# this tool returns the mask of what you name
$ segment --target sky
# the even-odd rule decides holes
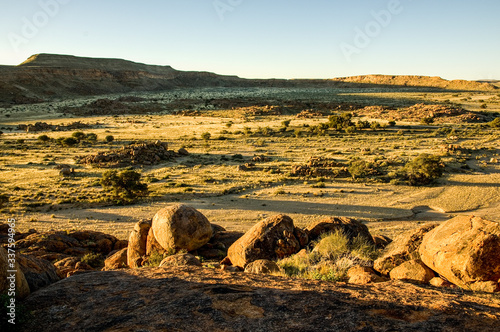
[[[33,54],[51,53],[93,57],[118,58],[155,65],[169,65],[178,70],[206,71],[249,78],[329,78],[370,74],[411,75],[439,76],[448,79],[500,79],[500,1],[495,0],[158,0],[2,0],[2,10],[0,14],[0,64],[17,65]]]

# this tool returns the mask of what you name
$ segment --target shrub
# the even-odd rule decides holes
[[[492,121],[488,123],[490,127],[495,128],[500,128],[500,117],[495,118],[493,121]]]
[[[481,110],[482,109],[486,109],[488,107],[486,103],[483,103],[485,104],[480,105]]]
[[[201,134],[201,138],[206,141],[207,141],[211,138],[211,134],[207,132],[205,132]]]
[[[377,130],[381,128],[381,124],[378,122],[373,122],[370,124],[370,128],[373,130]]]
[[[288,128],[290,124],[291,120],[285,120],[281,122],[281,123],[284,128]]]
[[[436,156],[424,153],[420,155],[405,165],[403,170],[406,178],[411,186],[418,185],[425,185],[430,183],[441,176],[442,176],[444,169],[444,165],[441,160],[439,156]]]
[[[86,138],[86,134],[80,131],[79,131],[72,133],[72,137],[79,141],[84,140]]]
[[[374,168],[373,167],[372,163],[362,160],[357,160],[352,162],[351,162],[349,168],[348,166],[348,170],[351,175],[353,179],[362,178],[363,178],[367,176],[376,172]]]
[[[140,182],[141,175],[137,172],[130,170],[125,170],[118,172],[115,170],[111,170],[104,173],[100,181],[100,182],[104,189],[112,193],[116,197],[120,198],[126,201],[131,201],[138,197],[147,195],[147,184]]]
[[[94,133],[90,133],[86,135],[86,139],[90,141],[96,141],[97,139],[97,135]]]
[[[89,253],[82,257],[81,262],[89,265],[93,268],[100,268],[104,267],[104,258],[101,254]]]
[[[313,250],[304,254],[296,254],[279,261],[278,264],[287,276],[328,281],[345,281],[347,278],[347,272],[349,268],[355,265],[365,264],[376,259],[379,253],[374,245],[369,243],[363,238],[359,236],[350,241],[348,237],[341,231],[337,231],[332,233],[322,235],[320,239],[316,242]]]
[[[37,136],[39,137],[37,138],[39,141],[46,142],[50,140],[50,137],[44,134],[44,135]]]
[[[75,138],[71,137],[66,137],[61,140],[61,144],[64,146],[73,146],[77,144],[78,144],[78,142]]]
[[[393,127],[396,126],[396,122],[394,121],[389,121],[388,124],[389,127]]]
[[[110,143],[114,141],[114,136],[112,135],[107,135],[105,138],[106,142]]]
[[[352,126],[355,124],[351,121],[352,117],[352,113],[343,113],[340,115],[331,115],[329,118],[328,125],[329,127],[339,131],[343,130],[350,126]]]
[[[425,117],[421,119],[421,124],[428,125],[432,124],[433,122],[434,124],[434,118],[432,117]]]

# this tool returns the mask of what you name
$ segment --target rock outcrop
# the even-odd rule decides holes
[[[500,225],[495,222],[485,220],[479,217],[467,216],[459,216],[443,223],[425,235],[419,250],[422,261],[430,268],[451,282],[463,288],[470,289],[472,284],[479,282],[494,282],[498,284],[500,277]]]
[[[147,238],[152,224],[151,220],[142,220],[135,224],[133,231],[130,234],[129,238],[127,256],[127,265],[132,268],[140,267],[146,255]]]
[[[49,332],[70,330],[74,332],[101,331],[190,331],[194,332],[217,331],[266,331],[270,332],[295,331],[476,331],[488,332],[497,331],[500,323],[500,299],[493,297],[483,298],[470,293],[459,293],[445,289],[436,290],[397,281],[392,281],[364,286],[321,282],[313,280],[294,279],[245,273],[233,273],[190,266],[180,267],[148,268],[93,272],[73,276],[33,293],[23,303],[33,316],[21,330],[26,331]]]
[[[202,266],[202,264],[199,259],[198,259],[194,256],[188,253],[184,253],[186,254],[176,254],[174,255],[168,256],[162,260],[159,266],[161,267],[174,266]]]
[[[13,259],[8,256],[8,251],[2,247],[0,247],[0,294],[7,293],[11,293],[14,288],[15,290],[15,296],[20,299],[27,297],[30,293],[30,289],[26,279],[18,263],[17,262],[13,263],[8,259]],[[12,273],[7,271],[17,271]]]
[[[434,272],[426,266],[419,260],[411,260],[403,263],[390,271],[390,275],[391,279],[395,279],[402,280],[424,284],[429,283],[435,276]]]
[[[395,238],[386,248],[381,256],[374,263],[374,269],[384,275],[388,275],[392,269],[407,261],[415,259],[420,259],[420,255],[418,251],[424,235],[437,226],[437,224],[432,224],[423,226],[417,229],[408,231]]]
[[[120,250],[119,250],[110,256],[106,258],[104,262],[105,266],[104,265],[104,270],[108,270],[124,268],[128,267],[128,248],[124,248]]]
[[[233,265],[243,268],[248,264],[256,260],[261,259],[275,260],[292,255],[300,250],[300,245],[294,234],[294,227],[293,220],[289,217],[285,215],[276,215],[260,222],[256,224],[239,239],[228,248],[228,258]]]
[[[16,261],[19,265],[24,275],[29,286],[31,293],[37,290],[60,280],[55,267],[50,261],[33,256],[20,254],[16,254]]]

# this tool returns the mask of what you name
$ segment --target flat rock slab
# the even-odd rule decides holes
[[[480,297],[468,292],[436,289],[393,281],[367,286],[362,286],[241,273],[232,273],[200,267],[168,267],[94,272],[70,277],[31,294],[23,303],[32,311],[34,317],[23,330],[28,331],[269,331],[497,331],[500,323],[500,297]]]

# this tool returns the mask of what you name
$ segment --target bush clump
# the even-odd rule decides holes
[[[141,182],[141,174],[132,170],[124,170],[119,172],[115,170],[111,170],[104,173],[100,181],[100,183],[104,189],[112,193],[116,197],[124,201],[133,201],[138,197],[147,195],[147,184]]]
[[[285,275],[292,277],[330,281],[347,281],[347,270],[356,265],[366,265],[371,266],[379,253],[373,244],[369,244],[365,239],[359,236],[350,241],[348,237],[341,230],[336,232],[325,234],[316,242],[313,249],[305,253],[296,254],[279,261],[278,264],[283,270]]]
[[[431,183],[437,179],[442,176],[445,167],[439,156],[432,155],[425,153],[420,155],[411,161],[406,164],[403,169],[404,175],[409,182],[409,184],[413,186],[422,185],[426,185]]]

